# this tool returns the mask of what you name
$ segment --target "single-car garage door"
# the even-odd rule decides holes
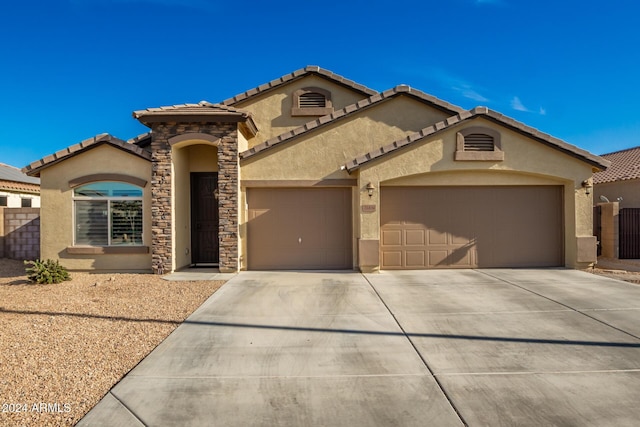
[[[520,186],[480,187],[381,187],[381,269],[392,269],[523,267],[537,267],[560,266],[564,265],[562,190],[561,186]]]
[[[349,269],[353,268],[351,210],[351,188],[250,188],[247,193],[249,212],[247,235],[247,261],[249,269]]]

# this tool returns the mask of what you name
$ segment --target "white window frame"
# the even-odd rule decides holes
[[[139,197],[95,196],[75,196],[75,189],[72,197],[73,225],[73,245],[78,246],[116,247],[129,247],[144,246],[144,200],[144,188],[128,183],[127,184],[138,188],[142,191],[143,195]],[[107,203],[107,245],[97,245],[77,244],[77,227],[76,220],[77,216],[76,211],[76,201],[102,201]],[[112,201],[116,201],[120,202],[125,201],[141,201],[141,222],[142,228],[140,233],[141,237],[141,242],[128,245],[112,245],[112,236],[113,232],[112,227],[112,222],[111,209]],[[102,181],[105,182],[114,182],[112,181]]]

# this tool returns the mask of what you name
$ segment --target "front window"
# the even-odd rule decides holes
[[[75,233],[74,245],[105,246],[142,245],[142,199],[143,193],[141,188],[130,184],[119,182],[97,182],[74,188],[74,197]]]

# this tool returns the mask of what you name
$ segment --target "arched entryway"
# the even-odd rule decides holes
[[[172,150],[172,166],[173,172],[172,191],[174,202],[174,222],[173,226],[175,267],[180,268],[193,265],[204,266],[219,266],[219,258],[218,168],[218,149],[220,140],[205,134],[183,134],[169,139]]]

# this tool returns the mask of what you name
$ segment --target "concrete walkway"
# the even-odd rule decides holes
[[[544,425],[637,425],[640,410],[640,286],[570,270],[451,270],[443,271],[395,272],[366,275],[348,272],[243,272],[231,279],[115,387],[78,425],[171,426],[353,426]]]

